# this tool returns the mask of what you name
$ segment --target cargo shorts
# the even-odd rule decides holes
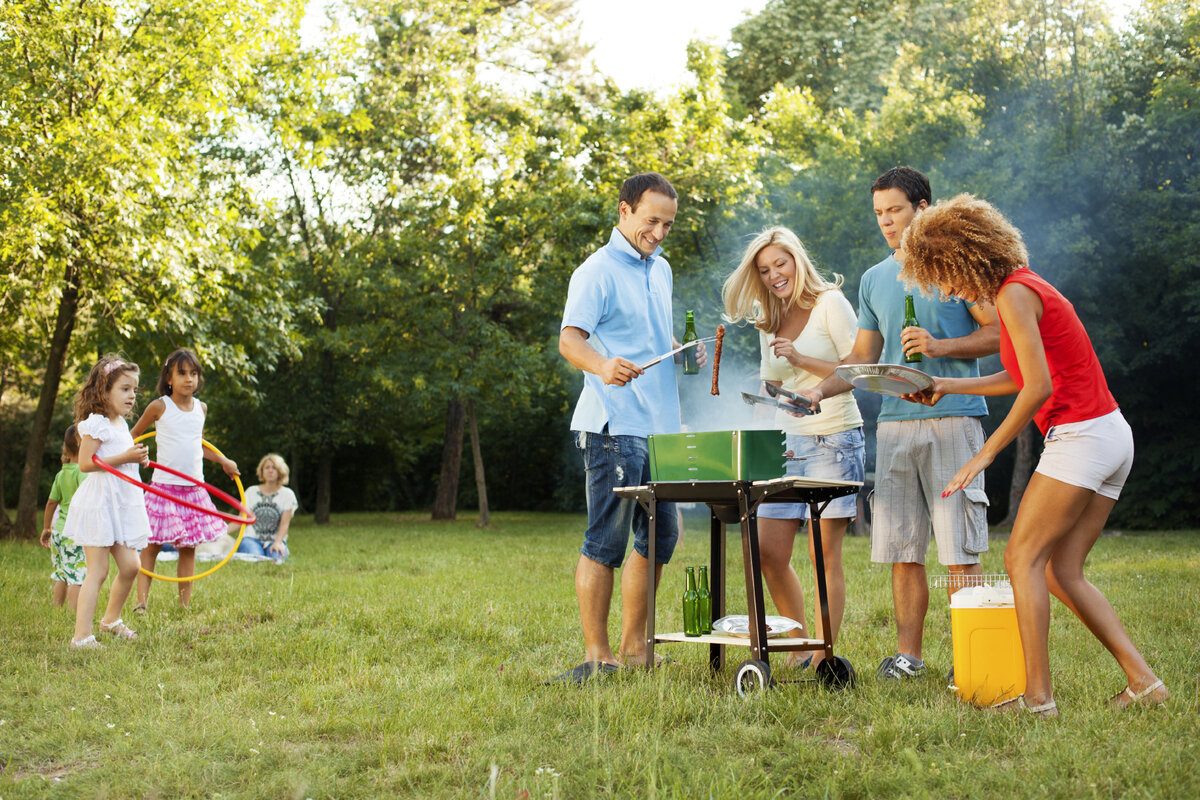
[[[987,499],[982,471],[964,490],[943,498],[942,491],[957,472],[982,448],[985,438],[980,420],[974,417],[944,417],[939,418],[880,422],[877,432],[876,480],[872,509],[871,559],[878,563],[924,563],[931,533],[936,540],[939,560],[943,565],[963,565],[980,563],[980,554],[988,550]]]

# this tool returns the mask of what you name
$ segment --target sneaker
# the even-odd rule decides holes
[[[899,680],[918,677],[923,674],[925,667],[923,661],[916,660],[905,654],[899,653],[894,656],[885,657],[876,672],[876,678],[880,680]]]
[[[947,687],[953,690],[957,689],[954,679],[954,669],[952,666],[946,677]]]

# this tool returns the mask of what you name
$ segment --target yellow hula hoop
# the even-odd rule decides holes
[[[194,581],[212,574],[225,565],[237,551],[247,526],[244,522],[240,527],[234,546],[226,556],[217,564],[204,572],[184,577],[161,575],[143,568],[139,568],[141,573],[158,580],[180,583]],[[243,486],[239,476],[232,476],[239,492],[239,498],[244,506],[246,498]],[[207,447],[219,456],[225,457],[221,451],[206,440],[202,440],[202,446]],[[149,431],[134,439],[135,444],[155,435],[156,431]]]

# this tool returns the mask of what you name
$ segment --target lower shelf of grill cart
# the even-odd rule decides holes
[[[678,642],[712,644],[749,647],[751,643],[749,636],[737,636],[726,634],[706,634],[698,636],[688,636],[682,632],[676,633],[656,634],[654,638],[656,643]],[[784,637],[768,638],[768,651],[811,650],[825,646],[823,640]]]

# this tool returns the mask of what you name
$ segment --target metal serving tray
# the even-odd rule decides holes
[[[733,430],[706,432],[649,435],[648,442],[652,481],[769,480],[784,475],[786,462],[784,455],[785,446],[783,433],[776,430]]]

